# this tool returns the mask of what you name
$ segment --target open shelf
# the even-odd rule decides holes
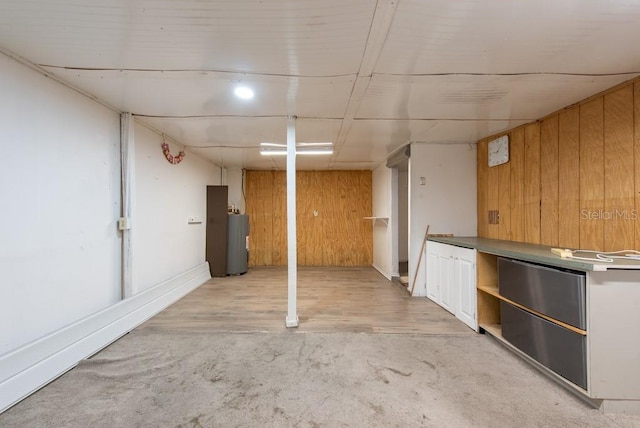
[[[490,293],[483,291],[489,289],[485,287],[478,287],[477,300],[477,307],[478,323],[481,325],[500,325],[500,309],[499,300],[496,295],[498,293]]]
[[[386,226],[388,225],[388,222],[389,218],[387,217],[363,217],[363,219],[370,220],[372,220],[374,224],[380,222]]]
[[[478,285],[477,289],[497,298],[501,298],[498,287],[497,285]]]
[[[487,333],[497,338],[498,339],[503,340],[501,325],[499,324],[482,324],[478,326],[481,328]]]
[[[512,305],[535,315],[548,321],[561,326],[576,333],[585,336],[587,332],[571,325],[555,319],[520,304],[502,296],[499,294],[498,287],[488,286],[477,286],[478,290],[500,301],[504,301]],[[485,322],[499,319],[499,313],[497,317],[485,317]],[[496,325],[495,323],[491,323],[488,325]],[[499,312],[499,303],[497,309]]]

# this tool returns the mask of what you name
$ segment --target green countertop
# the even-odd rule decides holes
[[[640,270],[640,260],[624,260],[616,259],[611,263],[596,261],[589,261],[564,258],[551,253],[551,247],[547,246],[517,242],[484,238],[472,237],[429,237],[428,241],[438,242],[457,246],[467,248],[475,249],[482,252],[515,259],[559,267],[583,271],[605,271],[611,269],[636,269]],[[592,257],[588,254],[585,254],[586,257]]]

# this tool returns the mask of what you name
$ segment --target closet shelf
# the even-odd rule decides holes
[[[384,224],[386,227],[388,224],[389,217],[363,217],[363,219],[365,219],[372,220],[374,224],[378,222],[380,222]]]

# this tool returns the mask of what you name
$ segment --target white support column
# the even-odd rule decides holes
[[[118,225],[122,235],[121,270],[121,299],[127,299],[133,295],[132,272],[132,249],[131,234],[132,192],[133,187],[134,149],[133,119],[131,113],[121,113],[121,139],[120,143],[121,155],[121,217]]]
[[[297,327],[299,324],[297,313],[297,258],[296,235],[296,143],[295,128],[296,116],[289,116],[287,122],[287,165],[286,169],[287,183],[287,226],[288,248],[288,312],[286,318],[286,327]]]

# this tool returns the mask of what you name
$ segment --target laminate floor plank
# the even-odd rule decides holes
[[[411,298],[403,285],[389,281],[371,267],[299,267],[298,272],[298,314],[300,321],[299,328],[287,329],[284,324],[287,308],[287,267],[252,267],[246,274],[212,279],[142,325],[137,329],[160,332],[179,331],[202,332],[219,332],[223,331],[246,332],[344,332],[447,335],[472,335],[474,332],[448,312],[426,298]]]

